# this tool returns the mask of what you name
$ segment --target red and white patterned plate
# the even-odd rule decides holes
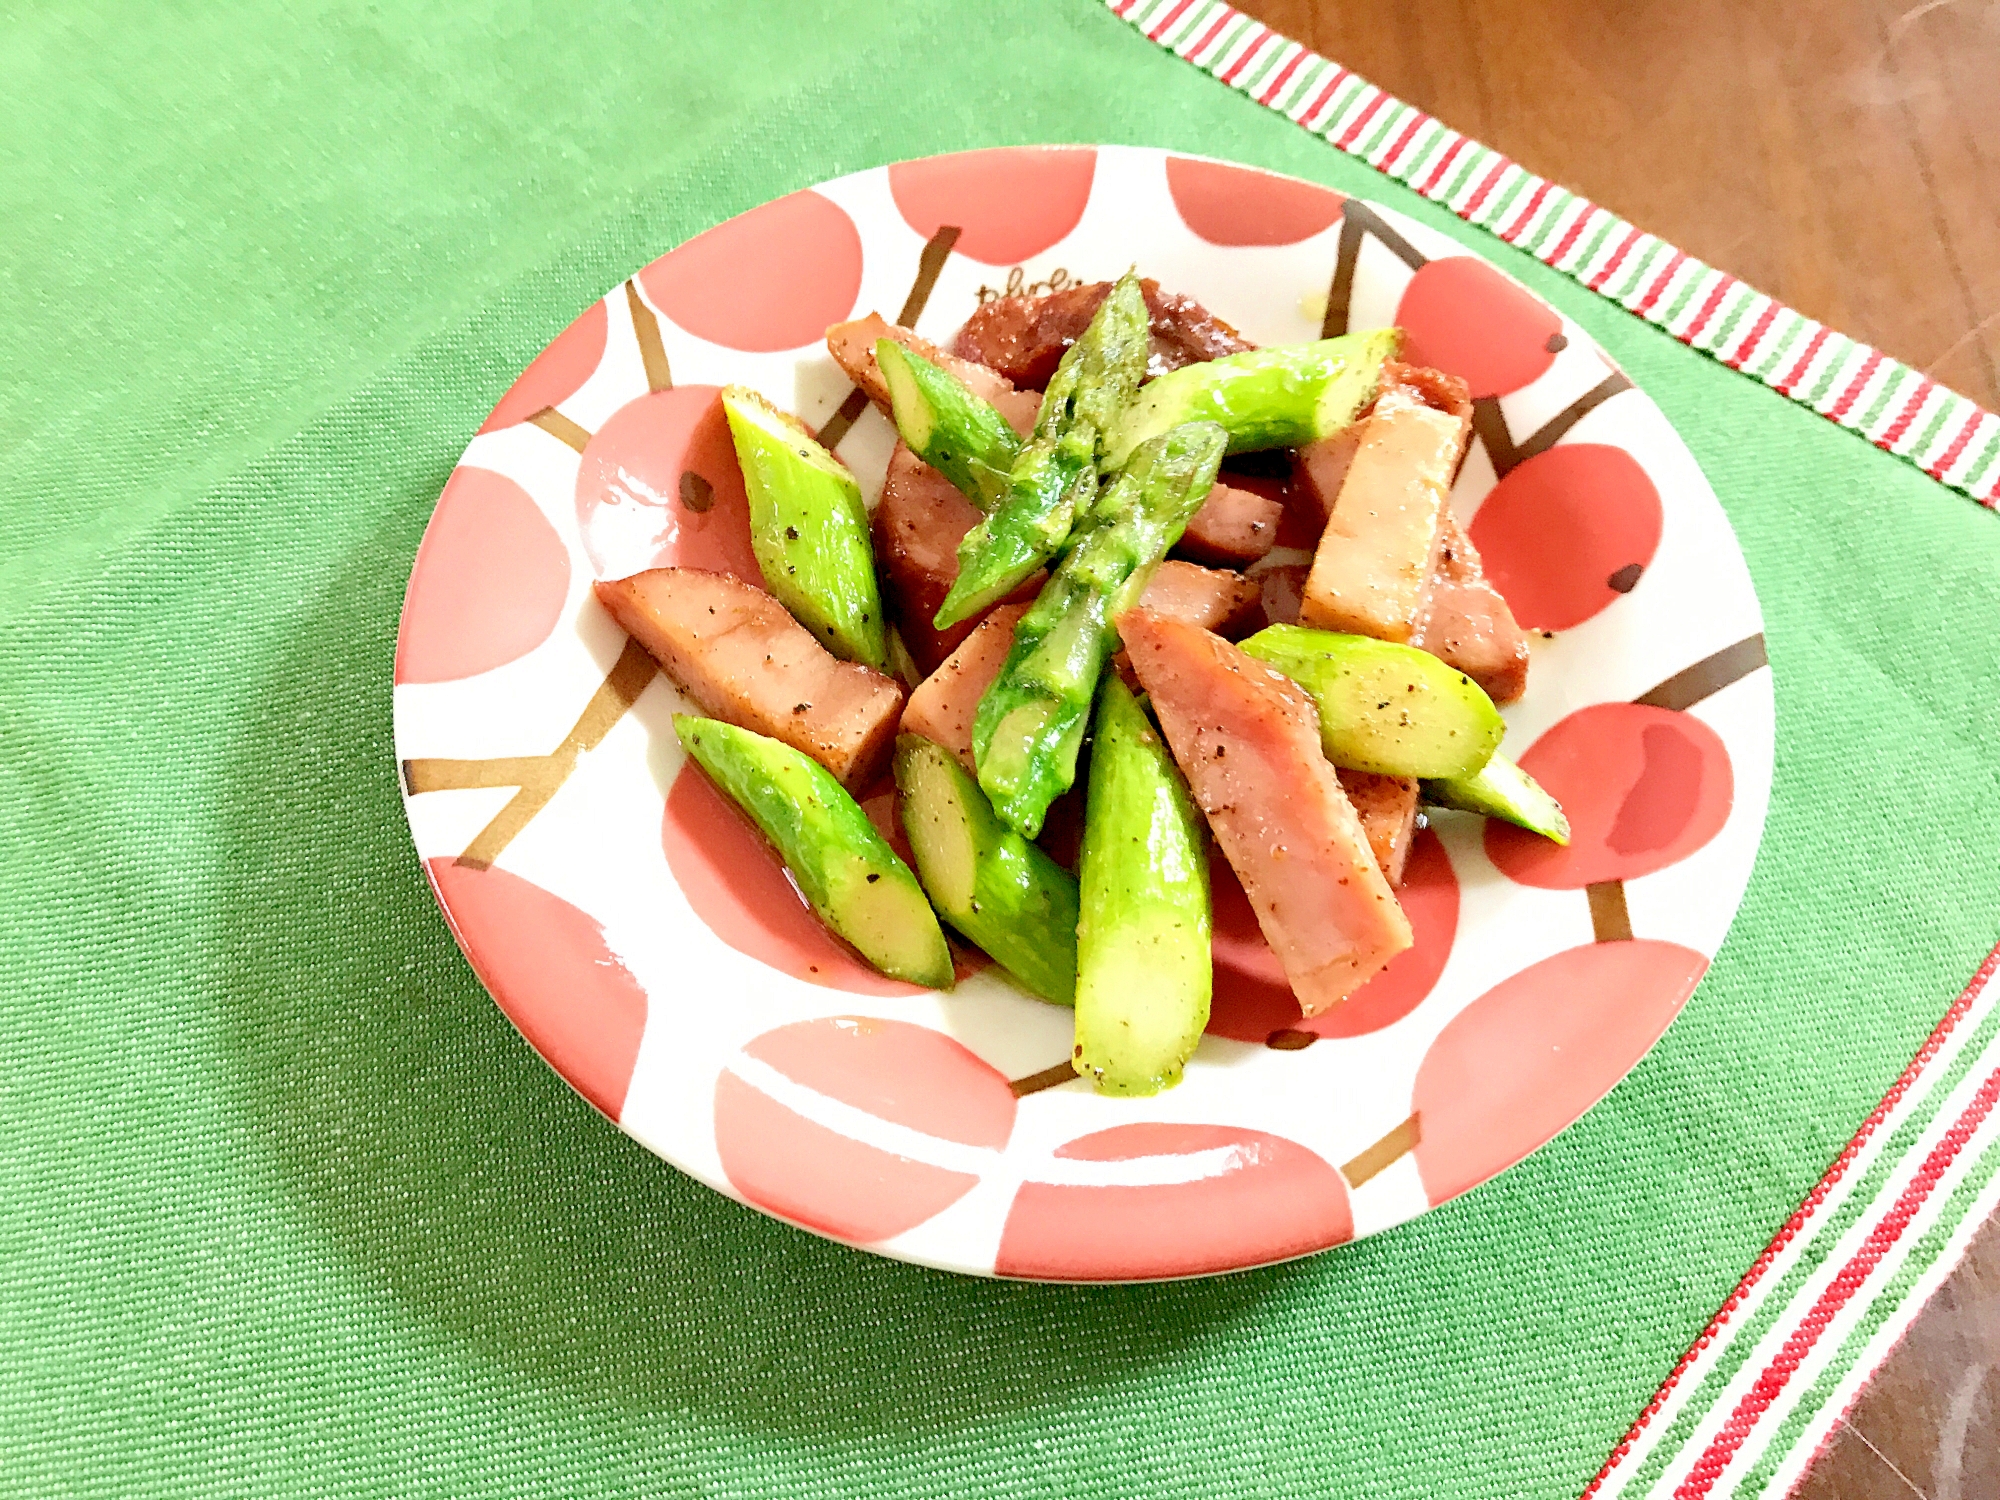
[[[444,912],[473,967],[525,1037],[586,1099],[655,1152],[719,1190],[805,1228],[899,1258],[976,1274],[1067,1280],[1158,1279],[1258,1266],[1392,1227],[1495,1175],[1580,1117],[1646,1052],[1679,1010],[1727,931],[1759,845],[1772,765],[1773,707],[1756,596],[1728,523],[1696,464],[1660,412],[1577,327],[1450,238],[1304,181],[1145,148],[979,150],[861,172],[753,209],[666,254],[593,305],[530,365],[472,440],[442,494],[412,571],[396,662],[395,734],[413,835]],[[1115,275],[1132,263],[1267,344],[1309,339],[1327,327],[1403,325],[1414,359],[1462,374],[1477,396],[1477,441],[1452,497],[1496,580],[1538,637],[1529,693],[1508,711],[1510,751],[1565,801],[1577,835],[1567,851],[1469,817],[1442,814],[1417,843],[1405,892],[1419,943],[1342,1008],[1303,1023],[1233,881],[1219,880],[1215,1016],[1181,1086],[1149,1101],[1103,1099],[1066,1075],[1070,1013],[1025,997],[990,967],[937,994],[875,976],[822,931],[757,837],[684,762],[668,719],[683,699],[593,601],[592,580],[674,563],[757,576],[719,386],[747,382],[824,432],[873,493],[894,432],[848,385],[820,343],[827,324],[877,309],[944,343],[983,295]]]

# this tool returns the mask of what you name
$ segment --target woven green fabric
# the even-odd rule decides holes
[[[791,6],[131,6],[76,0],[0,20],[0,945],[0,1489],[5,1496],[1572,1496],[1685,1345],[1904,1063],[2000,931],[2000,521],[1824,421],[1689,351],[1521,255],[1481,246],[1588,327],[1680,426],[1735,521],[1766,607],[1780,724],[1771,824],[1747,903],[1712,973],[1664,1042],[1604,1106],[1518,1170],[1397,1232],[1300,1264],[1193,1285],[1082,1290],[971,1282],[827,1245],[723,1200],[650,1157],[589,1111],[519,1042],[454,949],[411,854],[392,774],[388,686],[395,617],[416,540],[458,449],[516,370],[606,284],[708,224],[797,186],[879,162],[976,144],[1067,139],[1157,144],[1239,158],[1367,194],[1466,239],[1476,232],[1150,46],[1092,0],[989,6],[837,0]]]

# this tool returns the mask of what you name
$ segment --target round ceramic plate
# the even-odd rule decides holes
[[[1685,1002],[1737,910],[1760,839],[1774,747],[1758,602],[1728,523],[1698,468],[1657,407],[1573,324],[1456,242],[1383,209],[1298,180],[1142,148],[982,150],[869,170],[758,207],[672,250],[592,305],[529,366],[467,447],[431,518],[408,588],[396,662],[395,737],[413,835],[441,905],[469,961],[522,1034],[585,1098],[649,1148],[716,1189],[797,1225],[883,1254],[958,1271],[1040,1279],[1134,1280],[1214,1273],[1306,1254],[1399,1224],[1497,1174],[1580,1117],[1649,1049]],[[851,389],[820,341],[827,324],[879,310],[943,344],[985,297],[1113,277],[1132,264],[1268,345],[1399,323],[1410,359],[1460,374],[1476,396],[1476,440],[1451,500],[1535,644],[1528,694],[1508,709],[1508,750],[1563,799],[1576,830],[1568,850],[1466,815],[1440,814],[1416,841],[1404,894],[1418,942],[1352,999],[1306,1023],[1227,870],[1218,881],[1214,1018],[1180,1086],[1150,1100],[1103,1099],[1068,1074],[1071,1015],[968,963],[954,992],[926,992],[876,976],[820,929],[767,849],[682,756],[669,716],[690,706],[595,602],[591,583],[670,563],[757,576],[719,386],[747,382],[822,432],[874,496],[894,444],[893,426]]]

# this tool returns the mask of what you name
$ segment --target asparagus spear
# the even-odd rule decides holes
[[[828,926],[886,975],[935,988],[952,987],[953,964],[940,927],[915,878],[852,797],[812,759],[773,739],[711,719],[676,714],[674,727],[688,753],[774,843],[806,901]]]
[[[1433,805],[1475,812],[1516,824],[1564,846],[1569,843],[1570,825],[1558,802],[1517,764],[1496,751],[1476,773],[1452,779],[1425,780],[1422,785],[1423,799]]]
[[[1106,677],[1096,712],[1082,853],[1077,958],[1074,1070],[1104,1094],[1151,1095],[1178,1082],[1208,1020],[1212,982],[1210,893],[1204,833],[1186,786],[1157,730],[1116,674]]]
[[[1329,436],[1348,425],[1376,391],[1383,361],[1397,354],[1402,334],[1394,328],[1349,334],[1304,345],[1266,347],[1180,368],[1152,381],[1107,430],[1103,448],[1104,467],[1115,471],[1142,442],[1183,421],[1218,422],[1229,432],[1229,453],[1302,445]]]
[[[1038,832],[1050,803],[1074,782],[1077,758],[1101,670],[1118,646],[1114,618],[1138,601],[1152,572],[1211,488],[1227,436],[1212,422],[1183,425],[1143,445],[1094,507],[1085,531],[1016,627],[1012,648],[999,675],[981,700],[974,721],[974,752],[979,781],[1003,822],[1031,838]]]
[[[941,472],[983,511],[991,511],[1006,494],[1011,467],[1022,446],[1019,436],[996,408],[973,392],[953,374],[890,338],[876,341],[875,353],[890,399],[899,434],[916,456]]]
[[[1066,352],[1047,388],[1032,438],[1013,459],[1004,496],[959,545],[960,572],[934,620],[942,630],[996,604],[1059,550],[1076,522],[1087,514],[1096,495],[1096,460],[1102,433],[1130,401],[1145,371],[1150,323],[1137,278],[1129,272],[1113,288],[1078,341]]]
[[[1076,881],[1041,849],[1000,824],[980,789],[946,749],[913,734],[898,739],[895,766],[901,816],[926,892],[945,919],[1037,995],[1060,1004],[1071,1004],[1075,993],[1078,899]]]
[[[1443,779],[1473,776],[1497,750],[1505,733],[1505,722],[1485,692],[1467,676],[1422,649],[1367,637],[1280,624],[1269,626],[1242,643],[1243,650],[1291,678],[1315,700],[1325,756],[1337,766],[1383,775]]]
[[[770,592],[835,655],[882,670],[888,668],[884,616],[875,572],[866,506],[853,475],[796,420],[744,386],[725,387],[721,400],[746,483],[753,550]]]

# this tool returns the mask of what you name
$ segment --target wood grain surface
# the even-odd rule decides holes
[[[2000,411],[2000,0],[1414,0],[1372,5],[1332,0],[1233,0],[1242,9],[1446,122],[1834,328],[1867,341],[1988,407]],[[1793,1500],[2000,1500],[2000,1220],[1985,1226],[1970,1253],[1835,1430]]]
[[[1364,4],[1331,0],[1235,0],[1239,7],[1466,133],[1787,303],[1922,370],[1992,410],[2000,410],[2000,0],[1441,0]]]

